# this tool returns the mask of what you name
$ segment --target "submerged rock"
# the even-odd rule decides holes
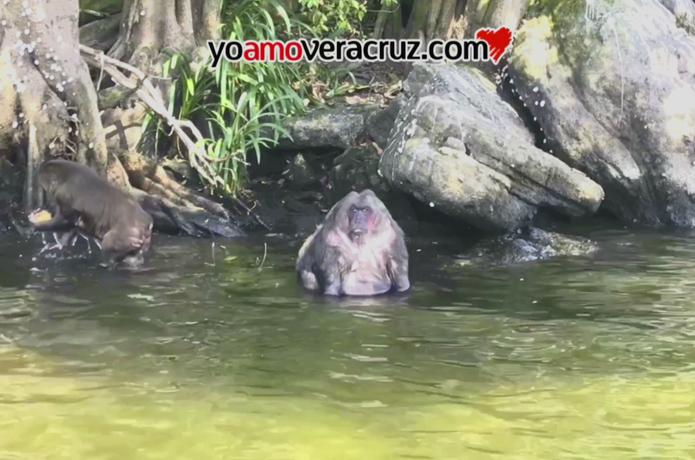
[[[599,248],[592,240],[574,236],[572,237],[531,227],[526,227],[504,236],[486,240],[475,247],[469,253],[457,259],[457,263],[462,266],[482,264],[491,265],[507,265],[545,260],[556,257],[585,256],[593,253]]]
[[[601,184],[606,192],[606,207],[626,223],[695,227],[695,38],[685,30],[692,30],[695,5],[692,1],[668,0],[599,0],[591,2],[591,8],[573,0],[556,1],[537,17],[526,21],[517,34],[511,62],[511,83],[546,137],[544,141],[549,151]]]
[[[380,172],[392,186],[412,195],[426,204],[478,228],[500,232],[517,228],[530,222],[540,207],[568,216],[581,216],[595,212],[603,198],[603,189],[583,173],[570,167],[558,159],[534,146],[534,139],[514,110],[497,96],[494,85],[475,69],[450,65],[416,65],[406,83],[406,100],[401,110],[380,163]]]

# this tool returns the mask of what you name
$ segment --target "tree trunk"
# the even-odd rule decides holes
[[[384,32],[389,19],[395,12],[389,9],[386,1],[382,0],[380,5],[380,10],[378,11],[372,35],[372,37],[378,39],[384,36]]]
[[[403,35],[403,16],[402,7],[400,3],[392,7],[390,11],[382,7],[379,16],[387,16],[380,19],[385,22],[383,31],[377,31],[375,26],[374,38],[400,39]]]
[[[211,234],[234,236],[241,233],[222,206],[189,191],[169,178],[156,162],[134,161],[127,156],[138,152],[123,150],[109,151],[98,105],[98,97],[87,66],[80,54],[78,19],[78,0],[24,0],[11,2],[0,9],[0,82],[0,156],[12,160],[26,171],[24,201],[27,211],[39,205],[39,197],[35,174],[39,164],[51,156],[68,156],[78,162],[89,165],[115,183],[129,189],[131,180],[146,191],[132,191],[152,214],[163,229],[172,229],[196,236]],[[141,62],[159,72],[160,68],[152,65],[161,61],[163,47],[171,47],[183,51],[195,46],[194,30],[202,12],[213,12],[219,19],[219,1],[169,0],[126,0],[119,37],[113,48],[121,55],[131,52],[152,57]],[[123,109],[124,116],[113,121],[122,128],[124,119],[139,130],[144,112],[141,107],[137,117]],[[103,74],[103,63],[91,53],[89,62]],[[115,153],[122,154],[128,168],[124,169]],[[139,93],[131,88],[123,94]],[[206,22],[212,28],[215,20]],[[205,33],[214,33],[210,28]]]
[[[393,30],[398,28],[404,8],[400,4],[395,13],[399,16],[393,19],[397,22],[390,25],[391,33],[384,33],[383,37],[394,38],[418,38],[427,41],[437,38],[449,38],[457,35],[451,26],[461,17],[466,5],[466,0],[434,0],[427,2],[414,0],[411,4],[410,10],[406,10],[407,15],[407,26],[403,32],[394,35]],[[378,17],[377,26],[381,21],[386,22],[384,18]],[[388,31],[389,25],[384,29]]]
[[[516,30],[525,14],[529,4],[529,0],[438,0],[424,1],[414,0],[408,18],[408,24],[402,38],[420,38],[428,41],[434,38],[471,38],[479,28],[486,27],[496,28],[502,26],[506,26]],[[381,26],[385,19],[378,17],[377,25]]]
[[[125,175],[114,162],[110,162],[103,129],[96,102],[97,96],[88,70],[79,53],[78,0],[55,0],[49,3],[39,0],[28,0],[4,5],[0,13],[0,81],[0,149],[8,151],[20,147],[28,173],[27,182],[34,184],[35,165],[50,155],[70,152],[76,161],[90,165],[102,173],[109,172],[116,182],[126,183]],[[28,207],[38,205],[34,185],[25,191],[25,202]]]
[[[162,49],[170,49],[182,52],[190,52],[196,45],[205,45],[205,40],[218,38],[221,27],[221,16],[222,0],[124,0],[123,10],[119,38],[109,52],[110,56],[120,60],[124,60],[138,64],[142,58],[155,58]],[[139,56],[140,52],[145,52],[145,56]]]
[[[173,51],[195,56],[207,56],[206,41],[219,36],[221,27],[220,19],[222,0],[124,0],[121,23],[117,38],[109,51],[108,56],[133,65],[148,75],[155,76],[161,75],[164,61],[168,59]],[[136,107],[131,113],[124,113],[129,125],[139,130],[139,123],[144,117],[144,111]],[[169,79],[153,80],[154,85],[160,89],[162,96],[168,99]],[[192,53],[197,46],[205,47],[205,53]],[[139,115],[139,120],[134,118],[134,114]]]
[[[426,38],[426,31],[430,8],[430,3],[440,4],[440,0],[434,0],[431,2],[416,1],[413,2],[413,7],[408,18],[408,24],[405,31],[406,37],[411,38]]]
[[[212,234],[224,236],[237,236],[241,231],[229,220],[229,216],[222,206],[203,197],[192,193],[171,179],[157,163],[158,158],[150,152],[142,152],[141,127],[147,111],[143,102],[121,106],[111,101],[102,115],[106,125],[109,146],[118,152],[132,184],[145,193],[136,194],[143,207],[154,216],[156,229],[167,231],[174,229],[193,236]],[[127,62],[149,76],[161,75],[163,62],[169,58],[171,51],[205,56],[205,53],[192,53],[196,47],[205,46],[208,39],[214,39],[220,35],[222,0],[124,0],[119,36],[108,53],[109,57]],[[168,80],[148,79],[149,83],[159,91],[162,101],[168,100]],[[119,95],[132,99],[132,90],[120,88],[115,91],[111,88],[102,93],[106,95]]]
[[[193,2],[193,24],[195,24],[195,36],[199,45],[204,45],[207,40],[215,40],[220,38],[222,25],[221,19],[222,7],[222,0],[199,0]]]
[[[460,2],[456,0],[443,0],[440,10],[437,25],[433,31],[434,37],[455,37],[456,35],[454,28],[458,16],[457,11],[463,7],[464,2]]]
[[[466,9],[465,17],[466,19],[466,32],[469,36],[473,34],[480,28],[485,27],[494,28],[506,26],[515,31],[518,27],[527,10],[529,2],[528,0],[469,0]]]

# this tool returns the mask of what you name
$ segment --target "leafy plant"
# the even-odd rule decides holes
[[[282,121],[288,116],[303,110],[308,92],[305,84],[303,64],[263,62],[248,63],[244,62],[234,63],[224,60],[213,70],[206,64],[196,63],[182,55],[173,55],[165,64],[163,76],[173,78],[169,92],[169,108],[181,119],[191,120],[200,127],[206,137],[206,171],[214,171],[215,177],[206,181],[209,187],[223,193],[234,194],[242,188],[246,179],[246,153],[254,153],[260,163],[261,150],[276,143],[282,131]],[[303,26],[289,16],[280,2],[273,0],[240,0],[225,5],[223,37],[232,40],[278,40],[300,32]],[[146,127],[154,127],[158,137],[166,133],[166,124],[150,117],[146,122]]]
[[[302,15],[309,24],[320,34],[327,34],[330,36],[353,36],[359,34],[359,29],[367,11],[367,0],[299,0],[300,10]]]
[[[260,163],[262,150],[277,143],[279,135],[283,133],[282,123],[286,117],[303,111],[309,100],[321,102],[328,98],[350,93],[358,88],[351,74],[341,74],[339,68],[304,63],[244,62],[233,63],[222,59],[216,68],[212,69],[204,59],[175,54],[165,63],[163,76],[171,80],[169,88],[169,108],[179,119],[192,121],[202,132],[205,138],[205,158],[197,157],[199,178],[213,191],[234,195],[244,187],[247,176],[247,154],[253,154]],[[302,36],[355,36],[360,34],[360,29],[369,5],[376,7],[394,4],[396,0],[299,0],[292,2],[275,0],[224,0],[222,38],[233,40],[285,40]],[[146,118],[145,127],[156,147],[171,137],[166,123],[152,115]],[[292,12],[285,9],[285,4],[294,5]]]

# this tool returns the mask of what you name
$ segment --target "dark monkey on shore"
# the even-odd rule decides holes
[[[404,233],[391,216],[383,202],[370,190],[365,190],[360,193],[352,191],[332,207],[327,215],[324,222],[304,243],[299,252],[299,256],[296,266],[302,285],[307,289],[329,295],[368,296],[382,294],[392,291],[402,292],[408,290],[410,286],[408,274],[408,254],[404,239]]]
[[[65,232],[74,234],[81,232],[100,241],[103,255],[108,265],[113,266],[121,262],[131,265],[138,265],[142,263],[144,253],[149,249],[153,224],[151,216],[145,212],[133,197],[113,185],[86,166],[66,160],[52,160],[44,163],[40,168],[38,174],[38,182],[45,192],[52,212],[48,219],[40,217],[47,213],[39,210],[32,213],[28,218],[37,231]]]

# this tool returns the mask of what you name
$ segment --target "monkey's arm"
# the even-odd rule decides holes
[[[339,248],[330,246],[326,248],[323,259],[320,264],[321,268],[321,277],[324,290],[324,294],[334,296],[340,296],[344,294],[343,289],[343,280],[342,273],[344,269],[343,267],[345,264]]]
[[[340,249],[334,245],[338,241],[331,237],[331,233],[326,233],[326,223],[306,240],[300,249],[296,268],[303,286],[308,290],[319,291],[327,295],[340,296],[342,292],[342,280],[340,263],[342,259]]]
[[[313,291],[318,291],[320,288],[320,283],[314,271],[314,261],[315,257],[313,251],[313,243],[316,236],[316,232],[309,237],[302,245],[299,251],[296,265],[296,269],[303,287],[308,290]]]
[[[394,289],[399,292],[407,291],[410,287],[409,274],[409,263],[407,249],[404,241],[400,240],[395,245],[392,256],[389,260],[388,268],[392,281]]]
[[[407,261],[404,269],[403,265],[399,265],[393,280],[394,288],[399,292],[404,292],[410,289],[410,283],[408,274]]]

